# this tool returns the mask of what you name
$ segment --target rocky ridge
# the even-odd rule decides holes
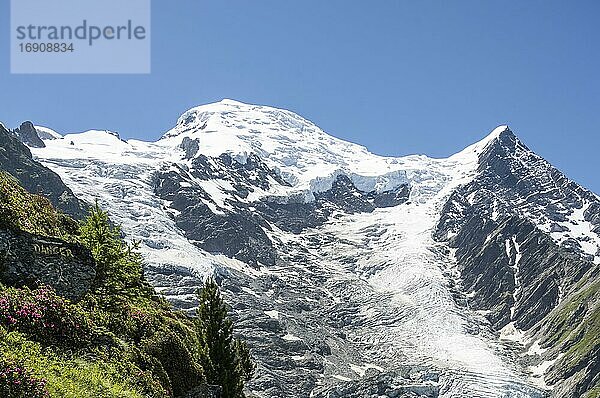
[[[527,346],[526,357],[545,364],[550,374],[547,378],[534,367],[534,374],[541,386],[556,384],[560,379],[557,396],[576,397],[584,395],[597,381],[598,357],[593,355],[598,346],[583,342],[597,326],[595,294],[599,268],[596,255],[598,222],[593,215],[600,201],[596,195],[569,180],[559,171],[524,146],[511,131],[507,130],[481,154],[478,178],[454,191],[445,205],[436,232],[437,239],[448,242],[455,252],[461,284],[470,305],[485,312],[487,318],[503,339],[516,341]],[[581,330],[569,339],[563,337],[572,334],[563,317],[559,328],[556,324],[558,316],[573,305],[577,305],[577,313],[568,314],[569,322],[581,322]],[[571,352],[570,356],[561,355],[566,347]],[[588,234],[580,234],[582,225]],[[569,342],[564,344],[557,333]]]
[[[54,206],[77,219],[84,217],[87,211],[87,205],[75,196],[70,188],[66,186],[57,174],[34,160],[30,150],[20,139],[27,143],[42,141],[36,134],[34,139],[35,130],[31,122],[26,122],[21,125],[18,134],[11,133],[0,124],[0,159],[0,169],[9,173],[19,180],[20,184],[30,192],[40,194],[48,198]]]

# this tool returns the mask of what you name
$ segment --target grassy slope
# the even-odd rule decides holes
[[[575,384],[584,377],[586,367],[597,366],[600,359],[593,355],[600,351],[600,281],[594,276],[582,279],[575,292],[550,314],[544,325],[546,338],[542,342],[541,346],[558,347],[563,354],[553,367],[560,370],[559,376],[573,377]],[[600,397],[600,384],[597,380],[595,385],[589,390],[584,393],[586,398],[595,398]]]
[[[58,237],[70,241],[74,240],[78,229],[78,224],[69,217],[54,209],[47,199],[41,196],[31,194],[21,187],[16,179],[9,174],[0,171],[0,228],[9,228],[21,230],[40,235],[47,236]]]
[[[22,364],[37,377],[47,381],[47,388],[51,397],[77,398],[90,396],[99,397],[143,398],[140,390],[119,374],[119,365],[101,360],[87,360],[75,357],[62,356],[49,349],[45,349],[38,343],[28,340],[23,334],[16,332],[7,332],[4,328],[0,328],[0,353],[3,357],[17,361]]]

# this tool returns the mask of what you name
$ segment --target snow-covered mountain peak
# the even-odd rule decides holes
[[[495,139],[497,139],[504,135],[510,135],[514,136],[514,134],[508,125],[500,125],[497,127],[488,134],[482,141],[486,141],[489,142]]]
[[[182,114],[178,119],[176,127],[165,134],[166,138],[179,135],[185,133],[194,132],[198,133],[211,131],[211,127],[231,127],[239,129],[250,128],[255,128],[252,132],[256,134],[265,132],[263,127],[267,126],[274,130],[280,129],[298,129],[302,131],[320,131],[313,123],[290,111],[273,107],[248,104],[228,99],[217,102],[198,106],[190,109]]]
[[[166,133],[158,144],[173,148],[188,147],[190,140],[195,141],[194,148],[196,154],[215,157],[227,152],[235,159],[243,161],[249,154],[256,154],[270,167],[275,170],[296,190],[315,192],[329,189],[336,175],[347,174],[359,189],[392,189],[410,180],[415,184],[434,179],[442,173],[449,178],[476,170],[479,155],[489,143],[499,138],[505,131],[509,131],[507,126],[499,126],[484,139],[448,159],[433,159],[423,155],[413,155],[401,157],[386,157],[373,154],[362,146],[333,137],[308,120],[290,111],[266,106],[253,105],[231,100],[223,100],[219,102],[195,107],[182,114],[175,127]],[[186,149],[186,156],[193,156]]]
[[[77,143],[92,144],[111,144],[117,141],[123,142],[120,138],[118,133],[107,130],[89,130],[79,133],[70,133],[62,137]]]
[[[117,134],[108,131],[92,130],[76,134],[69,134],[49,144],[56,157],[82,157],[130,163],[167,162],[190,162],[198,156],[218,157],[225,153],[239,163],[244,164],[250,155],[255,155],[284,180],[290,187],[274,187],[275,191],[264,194],[279,196],[287,196],[300,193],[308,201],[314,200],[313,194],[329,190],[337,177],[342,174],[348,176],[358,189],[365,192],[381,192],[395,189],[403,185],[412,186],[413,199],[421,201],[426,200],[441,191],[444,186],[449,187],[467,181],[478,168],[479,156],[487,146],[507,132],[511,134],[507,126],[499,126],[485,138],[448,159],[434,159],[421,154],[401,157],[384,157],[369,152],[365,147],[333,137],[308,120],[291,111],[265,106],[248,104],[228,99],[218,102],[194,107],[183,113],[179,118],[176,125],[157,142],[122,141]],[[62,137],[57,133],[53,132],[52,137]]]
[[[499,141],[502,137],[506,136],[510,136],[515,137],[514,134],[507,125],[500,125],[494,129],[486,136],[482,139],[468,146],[461,151],[451,156],[450,159],[458,159],[466,157],[473,155],[479,156],[489,145]]]
[[[516,135],[513,132],[508,125],[500,125],[490,132],[490,134],[477,143],[480,148],[484,148],[495,142],[501,142],[505,141],[520,142]]]
[[[291,185],[297,189],[319,190],[320,178],[334,177],[341,172],[348,175],[354,174],[366,177],[373,177],[391,173],[397,173],[401,168],[397,159],[378,156],[369,152],[365,147],[338,139],[326,133],[310,121],[290,111],[266,106],[252,105],[230,100],[224,100],[220,102],[201,106],[190,109],[179,118],[176,126],[165,134],[158,144],[170,147],[181,147],[184,141],[194,140],[197,144],[197,155],[216,156],[226,153],[241,161],[250,154],[255,154],[265,161],[267,165],[275,170]]]

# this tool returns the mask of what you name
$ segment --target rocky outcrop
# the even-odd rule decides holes
[[[25,121],[16,129],[11,132],[16,138],[24,144],[30,147],[39,148],[44,148],[45,146],[44,142],[40,138],[37,131],[31,121]]]
[[[246,198],[249,193],[253,192],[257,189],[268,190],[271,185],[276,184],[286,186],[290,186],[276,172],[272,170],[255,154],[251,154],[244,158],[232,158],[230,154],[224,153],[217,157],[208,157],[202,154],[193,158],[190,169],[188,171],[191,176],[197,179],[205,181],[215,179],[228,181],[233,188],[233,192],[239,197]],[[195,148],[195,145],[190,144]]]
[[[381,372],[375,369],[368,369],[362,379],[353,381],[339,382],[334,386],[317,389],[312,396],[316,398],[377,398],[381,397],[398,398],[437,398],[440,393],[440,388],[438,384],[439,378],[439,374],[426,368],[412,367],[407,366],[396,372]]]
[[[80,244],[66,242],[59,239],[33,235],[26,232],[19,232],[7,230],[0,230],[0,280],[7,285],[16,286],[33,286],[46,285],[54,288],[59,295],[76,301],[85,294],[91,286],[96,274],[94,261],[90,252]]]
[[[185,179],[187,172],[183,170],[160,173],[155,176],[154,186],[155,192],[161,199],[170,201],[170,206],[178,212],[175,218],[178,227],[185,231],[186,237],[205,250],[215,253],[221,253],[256,266],[260,263],[267,265],[274,264],[276,254],[271,241],[262,228],[269,226],[248,211],[240,208],[238,212],[227,211],[213,212],[219,206],[203,188],[197,184],[190,184],[191,179]]]
[[[67,187],[56,173],[45,167],[33,159],[30,149],[13,136],[0,124],[0,170],[3,170],[15,177],[26,190],[32,193],[40,194],[48,198],[55,207],[77,219],[81,219],[87,215],[88,206],[74,195],[71,189]]]
[[[330,189],[326,191],[315,193],[315,200],[310,202],[298,202],[290,201],[283,203],[274,200],[261,200],[252,204],[264,219],[285,231],[297,234],[308,228],[315,228],[326,222],[334,212],[339,211],[349,214],[374,211],[377,207],[391,207],[407,202],[409,195],[409,189],[407,185],[402,185],[395,190],[378,193],[374,192],[365,193],[357,189],[347,176],[340,174],[335,179]]]
[[[378,193],[374,191],[367,194],[367,197],[372,201],[373,205],[377,208],[383,208],[396,206],[405,203],[409,199],[410,189],[408,184],[403,184],[395,189]]]
[[[598,202],[598,198],[592,193],[569,179],[565,175],[527,147],[507,128],[480,156],[478,169],[479,175],[478,180],[481,186],[485,186],[510,203],[522,214],[526,214],[528,218],[538,224],[546,223],[550,221],[563,222],[573,213],[574,209],[580,209],[587,202],[591,203]]]
[[[478,175],[473,181],[457,189],[445,203],[435,234],[438,240],[447,242],[456,249],[456,257],[464,287],[471,296],[470,302],[477,308],[488,311],[488,318],[498,330],[513,320],[521,330],[528,330],[547,315],[593,265],[582,251],[579,241],[573,238],[565,239],[560,245],[537,225],[551,222],[548,230],[566,233],[565,222],[574,210],[591,201],[586,218],[593,219],[598,202],[593,194],[574,183],[522,144],[507,128],[479,156]]]
[[[324,192],[314,193],[315,199],[320,206],[326,208],[337,209],[349,214],[375,211],[375,206],[364,193],[358,190],[347,176],[341,174],[336,177],[330,189]]]

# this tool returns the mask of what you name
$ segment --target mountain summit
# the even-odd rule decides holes
[[[208,274],[217,278],[260,367],[250,389],[261,397],[413,397],[581,397],[598,389],[598,276],[600,260],[600,198],[570,180],[522,143],[507,126],[498,126],[484,139],[445,159],[436,159],[421,155],[385,157],[370,153],[365,147],[334,138],[309,121],[289,111],[226,100],[188,110],[158,142],[126,141],[103,131],[42,136],[44,147],[30,149],[34,156],[57,173],[77,196],[92,204],[97,199],[130,238],[140,240],[149,280],[180,309],[193,311],[195,291]]]

